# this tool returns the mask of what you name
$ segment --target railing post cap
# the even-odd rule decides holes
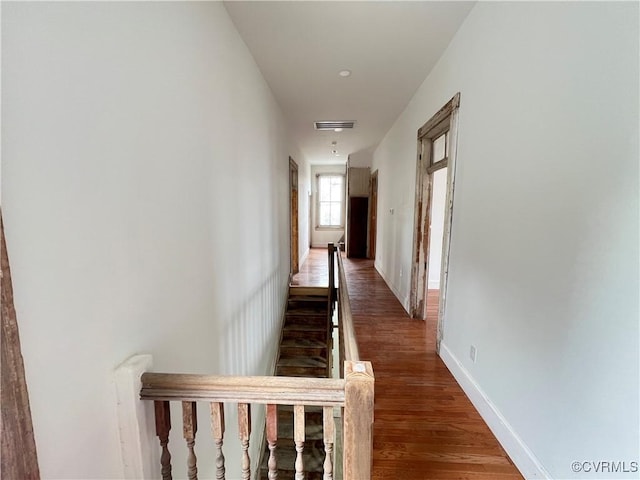
[[[350,378],[354,379],[362,380],[366,378],[375,379],[374,374],[372,366],[370,362],[366,361],[352,361],[346,360],[344,363],[344,368],[345,380]]]

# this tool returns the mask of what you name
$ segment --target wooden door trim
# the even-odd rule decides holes
[[[411,278],[410,301],[410,313],[412,317],[424,319],[426,314],[426,291],[428,283],[429,234],[433,174],[437,170],[448,167],[442,254],[441,275],[436,350],[440,352],[440,344],[442,340],[448,276],[455,179],[458,112],[460,101],[460,93],[457,94],[417,131],[416,187],[414,219],[414,233]],[[449,151],[447,159],[433,164],[431,157],[431,141],[447,131],[449,132]],[[424,253],[424,267],[420,258],[421,253]],[[421,280],[424,292],[420,292]]]
[[[2,476],[13,479],[36,480],[40,478],[34,434],[23,360],[20,343],[16,312],[14,302],[11,276],[1,211],[0,213],[1,249],[1,295],[2,305],[1,366],[2,427],[1,438],[1,454]]]
[[[369,207],[369,219],[368,226],[369,224],[368,258],[375,260],[377,236],[377,202],[378,180],[378,170],[376,170],[370,174],[370,189],[369,196],[370,200]]]
[[[289,200],[290,252],[290,277],[299,272],[299,207],[298,170],[298,164],[289,156]],[[297,204],[294,209],[294,202]]]

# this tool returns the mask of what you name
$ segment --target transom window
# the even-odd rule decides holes
[[[432,141],[432,150],[431,163],[432,165],[440,161],[444,160],[448,158],[448,150],[449,136],[447,131]]]
[[[340,228],[344,226],[344,206],[344,175],[328,174],[319,174],[317,178],[318,184],[318,210],[317,221],[318,227],[331,228]]]

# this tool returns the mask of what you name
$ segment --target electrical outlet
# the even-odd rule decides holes
[[[476,347],[473,345],[471,345],[470,348],[470,358],[473,363],[476,363],[477,351]]]

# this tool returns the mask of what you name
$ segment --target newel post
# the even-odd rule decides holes
[[[358,480],[371,478],[373,442],[374,398],[374,377],[371,362],[353,361],[344,361],[345,390],[344,425],[343,476],[344,480]]]

